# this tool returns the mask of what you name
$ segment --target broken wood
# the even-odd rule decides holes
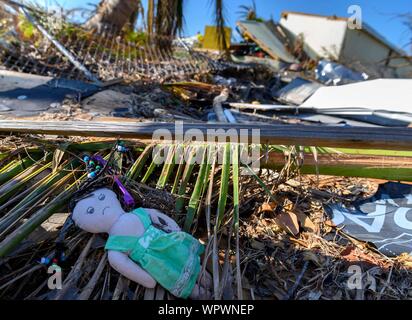
[[[283,105],[279,105],[261,104],[241,103],[229,103],[229,106],[238,109],[248,109],[264,111],[276,111],[293,110],[297,110],[298,108],[297,106]]]
[[[250,143],[255,130],[259,130],[260,134],[259,143],[264,144],[318,146],[369,149],[402,150],[412,150],[412,128],[362,127],[331,127],[292,125],[239,124],[182,123],[180,129],[178,124],[170,123],[135,122],[137,123],[77,121],[58,122],[42,121],[8,120],[0,120],[0,132],[8,133],[42,134],[69,136],[85,136],[147,139],[152,139],[155,131],[160,129],[169,131],[172,139],[179,138],[179,133],[185,134],[190,130],[198,129],[206,137],[207,133],[216,139],[230,141],[228,130],[237,133],[239,137]],[[192,138],[188,136],[184,139]]]

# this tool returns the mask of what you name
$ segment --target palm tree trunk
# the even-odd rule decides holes
[[[230,58],[229,45],[226,41],[225,28],[226,20],[225,22],[224,5],[225,0],[214,0],[215,12],[215,22],[217,29],[217,35],[219,46],[219,47],[225,52],[226,58]]]
[[[94,30],[100,33],[106,28],[114,28],[118,32],[122,30],[126,25],[131,23],[133,19],[136,15],[139,10],[141,4],[139,0],[101,0],[97,10],[97,13],[86,22],[85,26],[87,29]]]
[[[147,21],[147,30],[149,37],[153,34],[154,28],[154,24],[155,6],[155,0],[148,0],[148,4]]]
[[[176,36],[178,32],[182,30],[183,26],[184,17],[183,16],[183,0],[157,0],[156,9],[155,29],[157,38],[157,44],[159,47],[166,48],[170,47],[172,41],[172,37]]]

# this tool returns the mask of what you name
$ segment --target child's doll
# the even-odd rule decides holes
[[[204,250],[203,245],[189,234],[182,231],[174,220],[157,210],[140,208],[128,213],[124,211],[115,193],[109,189],[103,188],[94,191],[79,200],[74,207],[72,218],[76,225],[87,232],[96,233],[108,233],[109,237],[105,247],[108,252],[108,260],[112,267],[127,278],[149,288],[154,288],[157,282],[176,297],[187,298],[195,298],[208,297],[208,290],[210,279],[206,279],[206,284],[200,285],[196,283],[201,269],[200,256]]]

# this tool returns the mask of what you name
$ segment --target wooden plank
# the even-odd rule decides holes
[[[259,104],[241,103],[229,103],[229,107],[230,106],[237,109],[248,109],[264,111],[271,111],[273,110],[278,111],[282,111],[286,110],[291,111],[296,110],[299,108],[298,106],[282,105]]]
[[[230,141],[227,133],[230,129],[240,137],[252,143],[253,129],[260,131],[260,144],[291,145],[369,149],[404,150],[412,150],[412,128],[364,127],[347,127],[288,125],[240,124],[184,123],[181,128],[183,135],[190,130],[199,129],[205,138],[208,134],[215,135],[226,141]],[[66,121],[68,122],[48,121],[0,120],[0,132],[7,133],[43,134],[69,136],[88,136],[122,138],[153,139],[153,132],[160,129],[169,131],[172,138],[176,138],[175,123],[147,122],[126,123],[118,122]],[[184,140],[191,139],[187,135]],[[177,133],[179,138],[179,127]]]

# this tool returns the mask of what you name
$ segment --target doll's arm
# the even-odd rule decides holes
[[[109,250],[108,253],[108,259],[110,264],[114,269],[127,278],[142,285],[147,288],[154,288],[156,285],[156,281],[145,271],[133,261],[125,254],[117,251]]]
[[[145,211],[149,214],[151,219],[154,223],[160,225],[164,225],[166,222],[166,230],[172,232],[177,232],[181,231],[181,229],[177,223],[172,219],[158,210],[154,209],[145,209]]]

